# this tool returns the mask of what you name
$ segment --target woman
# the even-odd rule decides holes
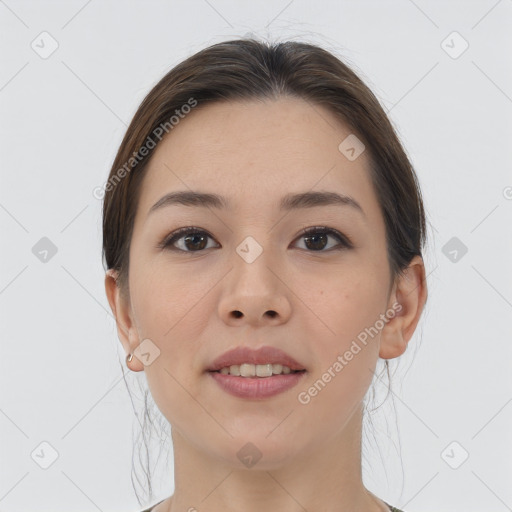
[[[367,86],[338,58],[318,46],[291,41],[273,45],[242,38],[213,45],[186,59],[164,76],[141,103],[122,141],[105,188],[103,219],[103,248],[107,270],[105,286],[130,371],[144,371],[152,397],[172,428],[175,493],[152,508],[153,512],[241,510],[334,511],[399,511],[364,488],[361,475],[361,433],[365,399],[379,358],[387,361],[403,354],[418,324],[427,296],[422,250],[425,240],[425,214],[416,175],[383,109]]]

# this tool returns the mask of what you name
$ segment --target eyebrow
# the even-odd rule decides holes
[[[281,211],[289,211],[299,209],[334,205],[351,207],[359,212],[366,218],[366,214],[360,204],[353,198],[346,195],[328,191],[309,191],[301,193],[291,193],[284,196],[279,203],[279,207]],[[193,191],[177,191],[166,194],[162,197],[149,209],[148,216],[152,213],[165,207],[176,205],[195,207],[223,209],[230,209],[232,205],[230,200],[222,196],[216,194]]]

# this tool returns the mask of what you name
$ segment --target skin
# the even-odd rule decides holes
[[[378,358],[389,359],[401,356],[414,332],[427,297],[423,260],[415,256],[404,277],[392,283],[387,260],[384,220],[368,174],[368,152],[350,162],[337,147],[351,132],[327,110],[294,97],[270,101],[233,102],[196,108],[171,131],[156,148],[143,183],[130,250],[129,297],[124,298],[116,284],[116,273],[108,270],[105,280],[106,295],[116,319],[118,334],[126,354],[131,353],[148,337],[161,354],[146,367],[136,356],[128,366],[133,371],[144,371],[154,400],[172,426],[175,494],[158,505],[155,512],[197,510],[219,511],[304,510],[377,512],[389,509],[362,484],[361,465],[362,401],[369,387]],[[224,392],[204,370],[220,354],[238,345],[279,347],[304,364],[308,372],[300,385],[264,401],[239,399]],[[365,346],[306,406],[297,400],[298,393],[311,387],[360,334],[395,304],[402,308]],[[335,191],[357,199],[366,216],[347,206],[323,206],[282,213],[277,206],[284,193],[312,191]],[[222,194],[234,202],[232,211],[174,205],[148,215],[149,208],[168,191],[189,190]],[[209,233],[207,249],[182,239],[174,244],[187,253],[156,248],[175,229],[193,225]],[[330,234],[324,249],[309,242],[299,231],[316,225],[334,228],[349,238],[355,247],[336,250],[339,241]],[[263,247],[263,253],[249,265],[235,249],[249,235]],[[252,468],[245,467],[236,454],[249,441],[263,454]]]

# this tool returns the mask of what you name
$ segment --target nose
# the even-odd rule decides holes
[[[219,314],[225,323],[233,325],[240,325],[245,323],[255,327],[267,324],[276,325],[287,322],[291,313],[290,297],[292,293],[289,287],[286,283],[287,279],[286,271],[274,261],[271,261],[269,251],[264,251],[253,261],[244,259],[236,253],[233,258],[233,267],[223,280],[224,287],[219,304]]]

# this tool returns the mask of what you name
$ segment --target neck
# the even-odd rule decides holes
[[[212,512],[234,512],[242,509],[247,512],[259,512],[263,510],[286,510],[290,512],[303,512],[307,510],[322,510],[326,512],[376,512],[389,511],[386,506],[363,486],[361,471],[361,440],[362,410],[360,406],[346,424],[333,438],[317,442],[308,450],[303,451],[297,456],[278,463],[271,469],[258,469],[258,463],[247,469],[231,464],[214,453],[201,451],[179,432],[172,428],[175,468],[175,491],[168,508],[169,512],[207,509]]]

